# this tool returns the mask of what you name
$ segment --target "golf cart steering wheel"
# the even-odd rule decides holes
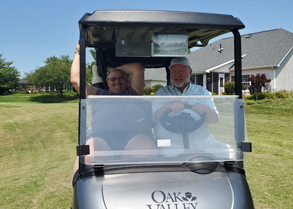
[[[168,108],[162,115],[161,117],[161,121],[160,121],[163,127],[167,130],[171,132],[178,133],[188,133],[196,130],[202,126],[205,120],[206,114],[204,113],[200,115],[201,119],[197,121],[192,117],[190,113],[182,112],[178,115],[171,117],[168,115],[172,112],[172,108]],[[192,109],[192,105],[188,104],[184,104],[184,109]]]
[[[192,117],[190,113],[182,112],[178,115],[171,117],[168,115],[173,111],[171,110],[173,109],[169,108],[162,114],[161,119],[161,125],[167,130],[174,133],[181,133],[183,137],[184,142],[184,146],[185,150],[190,148],[189,144],[188,133],[194,131],[198,129],[202,126],[204,122],[206,117],[205,113],[201,114],[201,119],[197,121]],[[193,106],[189,104],[184,104],[184,109],[192,109]]]

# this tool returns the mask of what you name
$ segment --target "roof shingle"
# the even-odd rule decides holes
[[[277,67],[283,59],[291,49],[293,46],[293,33],[290,32],[283,29],[273,29],[275,30],[264,31],[250,34],[242,35],[241,37],[242,51],[242,55],[246,55],[242,60],[242,69],[257,68],[272,66]],[[222,64],[229,61],[234,60],[234,50],[233,46],[234,42],[234,37],[230,38],[222,39],[210,44],[207,46],[193,52],[187,56],[191,64],[192,68],[194,72],[202,72]],[[219,52],[220,44],[223,49],[222,52]]]

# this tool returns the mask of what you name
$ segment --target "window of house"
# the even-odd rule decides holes
[[[194,84],[195,84],[195,75],[192,75],[190,78],[191,83]]]
[[[249,76],[250,75],[242,75],[242,86],[248,86],[246,87],[250,86],[250,81],[248,80]]]
[[[248,74],[246,75],[242,75],[242,86],[244,86],[244,85],[248,87],[252,84],[251,83],[248,79],[250,75]],[[231,76],[231,81],[235,81],[235,76]]]

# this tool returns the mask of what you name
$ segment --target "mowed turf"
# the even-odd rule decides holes
[[[0,143],[1,143],[0,150],[0,208],[70,208],[72,203],[71,177],[73,164],[75,159],[75,146],[77,145],[78,121],[78,103],[55,103],[47,104],[35,102],[29,102],[25,100],[23,95],[21,98],[22,102],[1,102],[10,98],[0,96]]]
[[[249,142],[251,140],[253,147],[252,152],[246,163],[246,175],[250,186],[256,209],[284,209],[293,208],[292,198],[293,194],[293,132],[292,128],[293,120],[293,99],[283,99],[259,105],[246,106],[246,118]]]
[[[8,96],[0,96],[0,170],[0,208],[70,208],[72,204],[72,192],[71,187],[72,169],[76,154],[75,149],[77,143],[78,121],[78,104],[76,98],[66,99],[51,97],[58,103],[49,103],[51,98],[35,95],[10,95]],[[245,163],[247,180],[250,186],[256,209],[292,208],[293,170],[293,134],[292,130],[293,118],[293,99],[283,99],[268,103],[256,105],[246,106],[246,114],[248,138],[253,144],[253,151]]]

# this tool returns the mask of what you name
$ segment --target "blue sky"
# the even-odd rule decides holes
[[[293,0],[268,0],[264,1],[248,0],[207,0],[203,1],[195,0],[183,0],[179,1],[169,0],[150,0],[146,1],[134,0],[40,0],[0,0],[0,53],[7,61],[11,61],[24,78],[24,72],[29,72],[39,67],[44,66],[44,62],[48,57],[53,56],[69,55],[72,60],[75,50],[75,45],[79,38],[78,21],[85,13],[91,13],[97,10],[160,10],[183,11],[229,14],[239,18],[247,27],[239,32],[245,34],[278,28],[282,28],[293,33],[293,16],[292,12],[293,4]],[[91,55],[87,52],[87,63],[92,61]],[[231,37],[232,33],[221,37]]]

